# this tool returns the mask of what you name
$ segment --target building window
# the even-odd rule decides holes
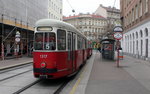
[[[145,35],[147,38],[148,34],[148,30],[149,29],[145,28]]]
[[[141,31],[140,29],[140,33],[141,39],[143,36],[142,29]]]
[[[140,12],[139,16],[141,17],[142,15],[142,8],[143,10],[142,6],[143,8],[142,3],[140,0],[140,4],[139,8]]]
[[[136,49],[137,55],[139,55],[138,46],[138,39],[136,42]]]
[[[138,39],[138,33],[136,31],[136,39]]]
[[[145,55],[146,59],[148,56],[148,39],[144,40],[146,41],[145,48],[146,46]]]
[[[127,25],[131,24],[130,23],[130,18],[128,13],[127,18]]]
[[[141,57],[143,53],[143,40],[141,40]]]
[[[146,0],[145,7],[145,13],[149,12],[148,11],[148,0]]]
[[[129,16],[129,23],[133,22],[132,21],[132,13],[130,11]]]
[[[136,20],[138,17],[138,6],[136,4],[135,9],[135,15],[136,13],[135,18]]]
[[[134,7],[132,10],[132,21],[134,21]]]
[[[134,39],[134,33],[132,35],[133,37],[133,41]]]

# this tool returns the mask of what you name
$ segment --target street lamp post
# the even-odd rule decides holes
[[[15,50],[15,54],[16,58],[18,57],[19,47],[18,43],[20,42],[20,33],[21,32],[17,31],[15,36],[15,40],[16,46],[14,52]]]

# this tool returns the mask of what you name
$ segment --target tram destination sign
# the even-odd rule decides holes
[[[115,26],[113,30],[115,32],[123,32],[123,28],[120,26]]]

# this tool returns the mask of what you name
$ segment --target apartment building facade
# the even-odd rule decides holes
[[[124,33],[122,41],[122,46],[125,53],[135,57],[138,58],[144,59],[146,60],[150,60],[150,27],[150,1],[148,0],[120,0],[121,12],[121,19],[124,30]]]
[[[48,14],[48,16],[51,20],[52,19],[62,20],[63,15],[62,14],[62,10],[63,6],[61,5],[63,4],[62,0],[49,0]]]
[[[114,24],[115,25],[120,23],[121,22],[120,19],[120,10],[115,8],[116,7],[110,7],[112,6],[106,7],[101,4],[99,6],[94,13],[96,15],[100,15],[106,18],[107,19],[109,24]]]
[[[86,36],[88,36],[86,37],[90,40],[96,41],[99,41],[99,39],[103,34],[105,31],[107,25],[107,21],[106,18],[103,17],[99,15],[89,14],[81,14],[72,16],[66,17],[64,17],[63,20],[64,21],[73,25]]]

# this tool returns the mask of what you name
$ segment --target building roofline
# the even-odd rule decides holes
[[[67,17],[63,17],[63,20],[73,19],[80,18],[92,18],[103,19],[107,19],[105,18],[104,17],[100,15],[90,14],[78,14],[80,15],[75,15]]]

